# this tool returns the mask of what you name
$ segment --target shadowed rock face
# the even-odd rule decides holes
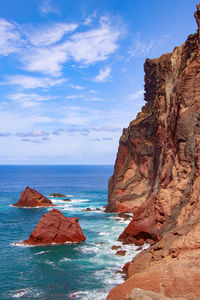
[[[135,242],[135,239],[151,239],[158,240],[173,228],[194,220],[200,215],[200,133],[200,69],[199,28],[197,33],[189,36],[183,45],[175,48],[173,52],[165,54],[156,59],[147,59],[144,65],[145,75],[145,96],[146,104],[135,120],[131,122],[128,128],[124,130],[120,140],[113,176],[109,179],[109,187],[107,212],[134,212],[134,217],[131,223],[119,238],[126,242]],[[195,16],[199,27],[200,21],[199,6]]]
[[[45,213],[31,234],[28,240],[25,240],[24,243],[30,245],[42,245],[59,244],[63,244],[67,242],[77,243],[81,243],[86,239],[82,231],[77,218],[72,217],[70,218],[65,217],[59,210],[54,209],[49,212]]]
[[[19,201],[15,204],[13,204],[13,206],[20,207],[33,207],[42,206],[40,207],[54,206],[54,205],[51,201],[41,194],[35,190],[29,187],[26,187],[26,188],[21,194]]]

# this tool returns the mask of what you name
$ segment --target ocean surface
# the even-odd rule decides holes
[[[117,273],[127,261],[131,260],[136,253],[136,246],[125,246],[116,240],[128,223],[114,214],[104,214],[104,207],[107,203],[107,186],[108,180],[113,171],[113,166],[68,166],[0,166],[0,279],[0,299],[3,300],[19,298],[24,299],[70,299],[105,300],[110,289],[123,281],[122,274]],[[52,208],[41,208],[27,209],[12,207],[11,205],[17,202],[22,192],[28,185],[46,196],[57,192],[68,195],[72,202],[65,202],[57,198],[50,198],[66,217],[79,217],[79,222],[87,240],[81,244],[28,247],[22,246],[17,246],[17,242],[27,239],[44,213]],[[127,251],[126,257],[116,256],[116,250],[110,249],[114,245],[122,245],[122,249]],[[101,211],[82,211],[88,207],[94,209],[99,207]]]

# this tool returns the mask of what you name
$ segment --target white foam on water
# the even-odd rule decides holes
[[[75,298],[75,299],[88,300],[105,300],[107,295],[108,295],[109,289],[95,289],[91,291],[80,291],[72,293],[69,296],[70,299]]]
[[[36,253],[35,254],[35,255],[39,255],[49,252],[51,250],[46,250],[48,251],[43,251]]]
[[[71,259],[66,257],[67,258],[64,258],[58,261],[61,262],[66,262],[71,261]]]
[[[34,245],[30,245],[26,244],[22,241],[18,241],[20,242],[16,242],[10,243],[11,246],[22,247],[34,247]]]
[[[87,202],[89,202],[89,199],[77,198],[71,199],[71,202],[74,203]]]
[[[42,292],[39,291],[31,288],[26,288],[19,290],[10,296],[12,296],[12,298],[19,298],[23,297],[25,300],[27,296],[29,299],[30,297],[33,298],[39,298],[37,297],[42,296]]]
[[[108,232],[101,232],[97,235],[103,236],[107,236],[111,234]]]

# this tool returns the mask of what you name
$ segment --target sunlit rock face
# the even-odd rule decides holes
[[[51,200],[50,200],[43,195],[28,186],[27,186],[25,190],[22,192],[19,200],[17,203],[13,204],[13,206],[20,207],[43,207],[54,206],[54,205]]]
[[[144,65],[145,75],[145,96],[146,104],[135,120],[131,122],[128,128],[123,130],[116,159],[114,173],[109,182],[109,190],[107,212],[134,212],[134,217],[131,223],[119,238],[126,242],[135,242],[135,239],[150,239],[159,240],[165,232],[195,219],[200,215],[200,178],[199,174],[200,170],[200,52],[199,45],[200,41],[199,34],[200,15],[199,6],[195,15],[198,26],[198,32],[189,36],[185,43],[179,47],[175,47],[173,52],[165,54],[156,59],[147,59]]]
[[[67,242],[74,243],[81,243],[86,239],[82,231],[78,221],[78,218],[74,217],[68,218],[63,215],[59,210],[54,209],[49,212],[44,214],[43,216],[28,239],[23,242],[25,244],[37,246],[35,245],[43,245],[60,244],[69,243]]]
[[[121,138],[115,166],[115,171],[109,182],[109,200],[107,211],[129,211],[134,212],[133,219],[120,236],[119,239],[125,243],[143,244],[144,240],[150,241],[151,246],[137,255],[125,267],[128,279],[122,284],[112,289],[106,300],[145,299],[177,299],[200,300],[200,287],[199,283],[200,273],[200,47],[200,3],[195,15],[198,27],[198,33],[189,36],[182,46],[176,47],[172,53],[168,53],[157,59],[147,60],[144,66],[145,72],[145,98],[147,102],[142,111],[123,133]]]

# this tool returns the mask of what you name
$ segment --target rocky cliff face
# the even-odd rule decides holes
[[[133,260],[125,265],[128,276],[126,281],[112,290],[108,296],[107,300],[144,299],[165,299],[164,296],[192,300],[200,300],[200,287],[199,283],[200,273],[200,4],[198,4],[195,16],[198,27],[197,33],[189,36],[183,45],[175,48],[173,52],[163,55],[159,58],[151,60],[147,59],[144,67],[145,71],[145,96],[146,104],[136,118],[123,133],[121,138],[115,166],[115,171],[109,182],[109,203],[106,211],[130,211],[134,213],[133,219],[118,239],[126,243],[142,243],[148,239],[154,240],[154,245],[138,254]]]
[[[128,242],[134,242],[134,240],[152,238],[157,241],[166,233],[172,229],[197,219],[200,213],[200,87],[200,6],[199,4],[195,16],[198,26],[198,32],[189,36],[183,45],[175,48],[173,52],[165,54],[156,59],[147,59],[144,65],[145,75],[145,96],[146,104],[135,120],[131,122],[128,128],[124,130],[120,140],[114,173],[109,182],[109,200],[107,208],[107,212],[134,212],[134,218],[119,239]]]

